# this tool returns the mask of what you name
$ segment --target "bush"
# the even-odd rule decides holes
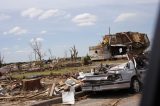
[[[91,60],[90,56],[86,55],[82,60],[82,64],[85,65],[91,64]]]

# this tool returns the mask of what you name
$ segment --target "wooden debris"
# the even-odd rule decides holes
[[[46,91],[47,90],[43,91],[34,95],[26,97],[26,99],[30,99],[34,97],[41,95],[39,94],[44,94]]]
[[[7,99],[16,99],[21,98],[25,98],[25,96],[11,96],[7,97],[0,97],[0,100]]]
[[[53,83],[50,91],[49,96],[53,96],[54,91],[55,87],[55,85],[57,84]]]

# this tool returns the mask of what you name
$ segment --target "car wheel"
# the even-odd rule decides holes
[[[134,78],[131,82],[131,89],[133,93],[139,93],[141,90],[141,85],[138,79],[136,78]]]

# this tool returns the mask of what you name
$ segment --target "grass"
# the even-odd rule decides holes
[[[128,61],[126,60],[112,60],[108,61],[103,61],[95,62],[90,66],[73,67],[70,67],[57,70],[48,70],[44,71],[32,72],[20,72],[12,73],[11,75],[13,78],[22,79],[22,78],[36,75],[42,75],[46,76],[44,75],[59,74],[74,73],[84,71],[82,72],[90,71],[93,65],[94,66],[101,64],[99,63],[108,64],[120,64]]]
[[[67,68],[56,70],[49,70],[43,71],[33,72],[29,72],[23,73],[25,72],[17,73],[13,73],[10,75],[14,78],[18,79],[22,79],[22,78],[36,75],[42,75],[46,76],[44,75],[58,74],[63,74],[61,75],[68,73],[74,73],[78,72],[83,71],[83,72],[88,71],[92,68],[87,66],[83,66],[81,67],[75,67]]]

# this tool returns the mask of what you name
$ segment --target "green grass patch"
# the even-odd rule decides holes
[[[22,78],[31,76],[36,75],[42,75],[46,76],[44,75],[58,74],[63,74],[61,75],[68,73],[74,73],[78,72],[83,71],[83,72],[88,71],[92,68],[87,66],[83,66],[81,67],[75,67],[67,68],[56,70],[48,70],[44,71],[32,72],[25,72],[21,73],[23,72],[19,73],[12,73],[11,75],[13,78],[22,79]]]
[[[94,67],[92,66],[97,66],[102,63],[103,64],[119,64],[129,61],[127,60],[107,60],[109,61],[105,61],[93,62],[94,63],[90,66],[86,66],[76,67],[69,67],[57,70],[48,70],[44,71],[32,72],[19,72],[11,73],[11,75],[13,78],[22,79],[22,78],[31,76],[36,75],[42,75],[46,76],[44,75],[58,74],[62,74],[62,75],[67,73],[71,73],[82,72],[80,71],[84,72],[89,71]]]

